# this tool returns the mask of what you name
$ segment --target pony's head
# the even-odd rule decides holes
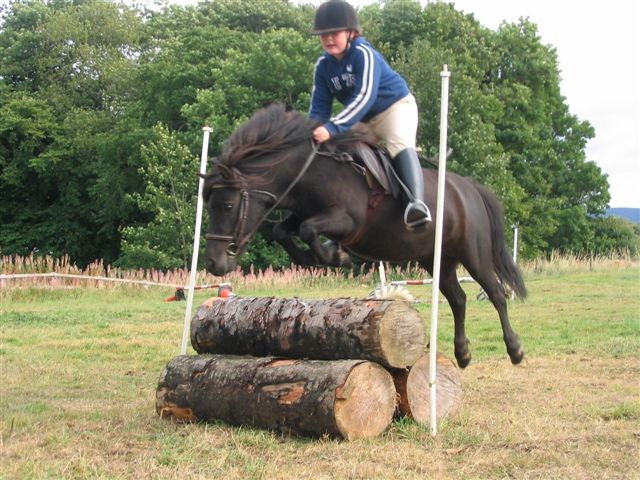
[[[231,135],[224,145],[221,154],[215,161],[211,170],[205,177],[203,196],[209,216],[209,226],[206,238],[207,269],[215,275],[221,275],[235,269],[237,255],[241,254],[257,229],[264,213],[275,202],[281,188],[273,182],[281,164],[295,154],[295,148],[306,142],[310,142],[311,134],[317,123],[295,111],[288,111],[281,105],[275,104],[257,112]]]

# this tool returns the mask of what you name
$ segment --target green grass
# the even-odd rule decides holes
[[[161,370],[179,352],[185,302],[162,302],[171,292],[161,288],[3,289],[0,293],[0,479],[240,478],[639,478],[640,474],[638,437],[640,358],[640,268],[608,269],[593,271],[528,273],[526,280],[530,295],[525,302],[509,301],[510,317],[526,351],[524,366],[512,367],[508,361],[496,312],[488,302],[474,300],[480,287],[467,283],[467,335],[471,341],[472,363],[463,373],[464,402],[457,416],[441,424],[439,437],[431,437],[427,427],[406,419],[397,421],[382,437],[348,443],[328,438],[316,439],[298,438],[248,427],[230,427],[218,421],[207,425],[175,425],[157,418],[154,409],[155,389]],[[375,285],[359,285],[356,280],[324,288],[270,287],[235,292],[241,295],[316,298],[366,295]],[[439,349],[452,358],[453,326],[448,305],[440,303]],[[410,287],[421,298],[430,298],[430,287]],[[421,302],[417,308],[428,323],[429,305]],[[196,306],[212,293],[197,292]]]

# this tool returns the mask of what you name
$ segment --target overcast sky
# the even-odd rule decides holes
[[[456,0],[455,4],[457,9],[473,14],[484,26],[496,29],[502,20],[515,21],[522,15],[537,24],[543,42],[554,46],[557,50],[562,79],[561,90],[567,101],[571,113],[593,124],[597,136],[587,144],[587,158],[596,162],[609,177],[612,207],[640,207],[640,106],[639,83],[640,43],[638,33],[640,26],[638,0],[581,1],[533,0]]]

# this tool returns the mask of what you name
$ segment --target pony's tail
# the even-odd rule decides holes
[[[504,234],[503,212],[500,202],[494,194],[483,186],[476,184],[478,190],[484,203],[490,221],[492,248],[492,254],[494,270],[502,284],[510,287],[520,299],[524,299],[527,295],[527,291],[519,269],[506,249]]]

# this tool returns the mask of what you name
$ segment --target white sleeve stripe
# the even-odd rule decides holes
[[[361,89],[358,95],[350,105],[333,119],[332,120],[334,123],[339,124],[346,123],[364,107],[371,95],[371,87],[373,63],[372,55],[369,49],[363,46],[356,47],[363,52],[364,58],[364,76]]]
[[[313,82],[311,94],[311,100],[309,108],[310,113],[313,108],[313,100],[316,88],[315,78],[318,67],[324,58],[324,56],[320,56],[316,62],[315,66],[314,67],[313,78]]]
[[[350,105],[331,120],[335,124],[340,124],[347,123],[363,109],[367,104],[372,94],[373,80],[374,59],[371,50],[367,47],[360,44],[357,48],[363,52],[364,56],[364,77],[361,89],[357,97]]]

